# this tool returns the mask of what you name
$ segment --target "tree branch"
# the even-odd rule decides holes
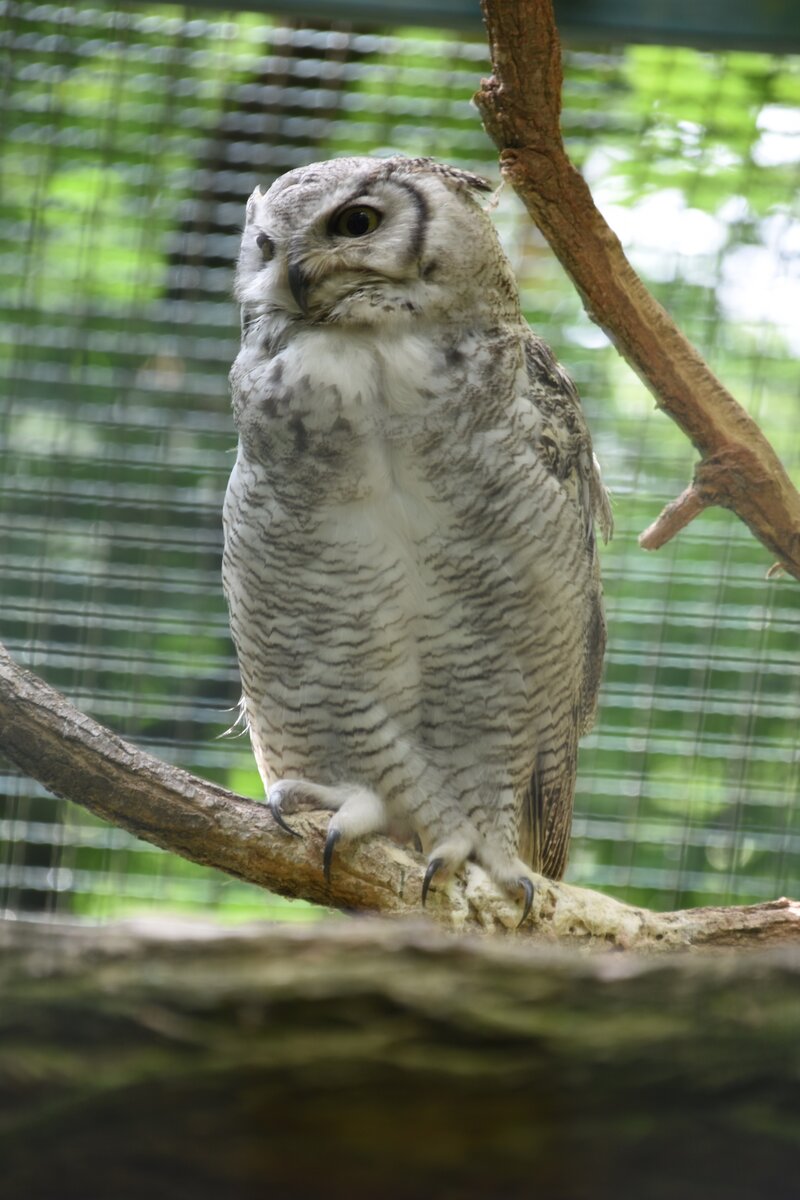
[[[69,799],[148,842],[282,895],[334,906],[398,916],[419,916],[424,863],[419,855],[384,838],[372,838],[353,847],[338,847],[330,889],[322,877],[322,855],[329,813],[294,814],[291,820],[302,837],[289,837],[276,826],[267,808],[165,763],[130,744],[74,708],[62,695],[16,664],[0,646],[0,751],[56,795]],[[523,935],[592,947],[659,950],[703,946],[743,946],[800,940],[800,903],[785,899],[739,908],[704,908],[661,914],[626,905],[595,892],[542,878]],[[463,877],[430,891],[426,912],[448,928],[462,930],[513,930],[519,918],[518,906],[496,890],[480,867],[469,864]]]
[[[664,545],[708,506],[694,485],[690,485],[682,494],[665,507],[657,519],[639,536],[639,545],[646,550],[657,550]]]
[[[800,496],[766,438],[648,291],[627,260],[620,243],[594,204],[588,186],[567,157],[560,131],[561,49],[550,0],[482,0],[493,65],[493,77],[484,81],[475,98],[486,129],[499,148],[502,175],[514,187],[580,293],[588,315],[607,333],[616,347],[654,395],[659,405],[689,437],[702,457],[694,487],[704,503],[674,502],[644,536],[646,548],[655,549],[710,503],[733,510],[793,576],[800,579]],[[705,473],[713,465],[713,487]]]
[[[449,936],[426,923],[359,921],[235,928],[161,920],[100,927],[21,921],[0,925],[3,1051],[0,1062],[0,1155],[4,1195],[26,1200],[96,1196],[99,1190],[120,1200],[278,1196],[298,1200],[323,1193],[327,1200],[367,1196],[404,1200],[429,1195],[445,1200],[525,1200],[543,1190],[549,1200],[617,1200],[621,1196],[787,1200],[796,1177],[800,950],[647,958],[635,954],[583,955],[506,939]]]

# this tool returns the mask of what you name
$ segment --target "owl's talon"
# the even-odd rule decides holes
[[[530,879],[523,875],[518,881],[519,887],[523,890],[524,896],[523,912],[517,927],[519,927],[523,924],[530,913],[535,892],[534,885]]]
[[[425,907],[427,896],[432,879],[437,872],[444,864],[444,859],[438,857],[431,860],[427,867],[422,886],[421,901],[423,907]]]
[[[334,849],[341,837],[341,833],[339,829],[332,827],[328,829],[323,856],[323,873],[326,884],[330,885],[331,867]]]
[[[302,836],[299,832],[287,824],[283,816],[281,808],[281,793],[275,789],[267,796],[267,803],[272,816],[279,827],[287,833],[298,838]]]

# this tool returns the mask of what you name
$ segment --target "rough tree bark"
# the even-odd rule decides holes
[[[588,186],[567,157],[560,130],[562,72],[560,43],[550,0],[482,0],[494,71],[475,96],[486,130],[498,146],[502,176],[514,187],[580,293],[588,314],[605,332],[654,395],[658,403],[691,439],[701,456],[692,485],[641,535],[640,544],[647,549],[658,549],[710,504],[732,509],[790,573],[800,579],[800,497],[764,434],[717,378],[635,273],[617,238],[595,206]]]
[[[0,751],[51,791],[84,806],[105,819],[160,847],[276,892],[331,905],[401,917],[419,913],[424,864],[421,856],[384,838],[374,838],[337,852],[330,888],[322,878],[322,852],[329,813],[296,814],[291,818],[301,837],[290,837],[279,829],[266,808],[150,756],[93,721],[45,683],[17,666],[0,646]],[[623,904],[602,894],[542,879],[522,935],[600,948],[663,950],[689,946],[759,945],[800,940],[800,903],[784,899],[748,907],[706,908],[661,914]],[[453,929],[515,929],[519,918],[518,908],[496,890],[479,867],[469,866],[463,878],[431,891],[426,912]]]
[[[428,925],[360,920],[314,927],[229,929],[161,923],[101,929],[10,922],[0,930],[0,1192],[15,1200],[89,1200],[102,1195],[121,1200],[232,1200],[376,1197],[392,1200],[547,1197],[551,1200],[762,1200],[795,1200],[800,1146],[800,955],[796,949],[663,957],[579,955],[519,941],[448,935]]]

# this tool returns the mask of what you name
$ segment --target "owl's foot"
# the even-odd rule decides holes
[[[316,784],[307,780],[289,778],[278,781],[270,787],[267,793],[267,804],[277,824],[288,833],[294,836],[300,836],[285,820],[285,814],[305,810],[323,809],[338,810],[343,806],[354,790],[354,785],[333,786]]]
[[[287,792],[296,781],[286,780],[278,783],[269,789],[267,796],[267,804],[274,819],[280,828],[290,835],[297,837],[302,836],[287,823],[283,815],[283,808]]]
[[[337,843],[356,840],[373,833],[385,832],[389,823],[384,803],[377,794],[365,787],[353,784],[345,784],[333,786],[316,784],[305,780],[287,779],[275,783],[268,791],[267,804],[278,825],[292,836],[301,836],[285,821],[284,812],[318,808],[333,809],[335,813],[330,822],[323,855],[323,870],[325,879],[329,884],[334,851]]]
[[[519,888],[522,892],[523,906],[518,928],[524,923],[530,913],[535,893],[535,885],[532,877],[525,867],[518,859],[506,866],[500,866],[496,863],[481,862],[498,886],[510,893]],[[472,854],[459,852],[465,849],[460,840],[453,839],[451,843],[438,846],[430,855],[423,882],[421,900],[424,908],[432,881],[440,873],[449,878]]]
[[[421,903],[423,908],[425,907],[428,893],[431,882],[436,873],[444,867],[444,860],[438,857],[434,857],[429,861],[423,881],[421,895]]]
[[[331,867],[334,849],[341,837],[340,831],[331,824],[329,826],[323,853],[323,873],[326,884],[330,887]]]
[[[346,791],[346,796],[329,824],[323,859],[323,868],[326,882],[330,883],[331,862],[335,847],[340,841],[344,842],[358,840],[371,834],[385,832],[389,824],[388,816],[384,802],[377,794],[364,787],[351,786],[333,791]]]
[[[535,894],[536,877],[526,865],[519,858],[507,856],[497,852],[495,848],[486,847],[483,855],[478,855],[478,860],[494,881],[499,887],[510,894],[522,891],[522,913],[517,927],[522,925],[530,914]]]

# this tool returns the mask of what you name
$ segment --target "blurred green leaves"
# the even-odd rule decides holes
[[[266,171],[340,153],[402,152],[440,157],[497,178],[495,153],[469,100],[488,64],[481,40],[414,28],[384,34],[290,28],[256,14],[192,13],[178,7],[84,8],[19,7],[7,33],[0,139],[0,383],[0,550],[4,583],[3,637],[98,717],[170,759],[252,797],[262,793],[246,737],[216,740],[233,719],[238,687],[219,580],[220,506],[235,443],[225,379],[237,336],[229,285],[244,200]],[[602,556],[609,617],[609,648],[600,723],[581,748],[571,879],[658,907],[755,899],[798,888],[800,855],[800,590],[790,580],[765,582],[766,555],[728,513],[710,511],[657,556],[639,551],[636,536],[690,479],[695,451],[583,312],[571,285],[507,188],[495,212],[532,324],[549,341],[579,385],[615,508],[617,534]],[[672,47],[626,46],[567,50],[563,124],[568,147],[644,279],[771,438],[795,479],[800,478],[800,209],[800,59],[758,54],[713,54]],[[12,907],[15,887],[103,917],[148,906],[209,907],[236,917],[278,911],[260,893],[173,859],[20,784],[10,785],[0,821],[0,867]]]

